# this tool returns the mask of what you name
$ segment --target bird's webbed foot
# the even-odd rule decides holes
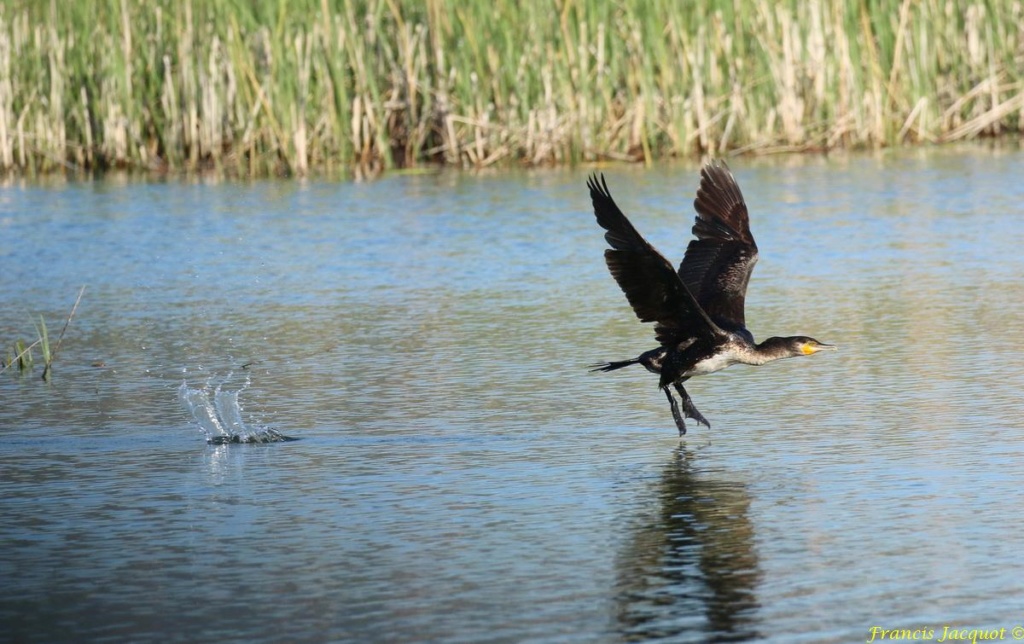
[[[664,391],[670,403],[671,411],[679,432],[679,435],[682,436],[686,434],[686,428],[684,418],[680,411],[677,403],[670,390],[665,386]],[[684,405],[686,404],[684,400]]]
[[[710,429],[710,424],[701,413],[697,410],[685,389],[681,384],[674,383],[674,387],[680,395],[682,403],[682,408],[685,416],[694,419],[698,424],[702,424]]]

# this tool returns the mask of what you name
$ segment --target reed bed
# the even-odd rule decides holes
[[[702,0],[495,0],[486,3],[451,0],[157,0],[95,0],[86,3],[9,0],[0,5],[0,172],[38,172],[126,167],[166,171],[214,170],[236,175],[366,172],[431,163],[481,167],[497,163],[552,164],[614,159],[636,161],[707,154],[884,146],[1020,133],[1024,111],[1024,11],[1020,0]]]

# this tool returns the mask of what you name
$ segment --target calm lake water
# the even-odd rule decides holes
[[[583,169],[395,176],[364,184],[281,182],[16,182],[0,189],[0,346],[31,337],[40,314],[55,339],[81,285],[88,287],[60,350],[51,383],[9,371],[0,376],[0,641],[81,641],[696,642],[710,640],[867,641],[871,627],[896,628],[1011,627],[1024,622],[1024,416],[1024,279],[1024,153],[972,147],[847,156],[740,159],[731,164],[748,201],[761,254],[746,304],[754,336],[808,334],[841,350],[755,368],[740,366],[691,382],[688,391],[711,424],[679,439],[656,378],[639,369],[588,374],[589,363],[628,358],[654,346],[652,329],[637,322],[602,261],[604,242],[591,212]],[[648,238],[676,263],[688,242],[698,167],[603,167],[614,197]],[[244,423],[302,439],[288,444],[208,446],[199,422],[178,394],[186,389],[215,402],[218,388]]]

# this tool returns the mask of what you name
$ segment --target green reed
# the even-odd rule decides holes
[[[36,330],[39,340],[39,344],[44,363],[43,380],[48,382],[50,378],[53,358],[54,356],[51,350],[47,328],[43,316],[39,316],[39,325],[36,325]]]
[[[773,0],[497,0],[487,3],[452,0],[95,0],[91,2],[10,1],[0,6],[0,171],[43,172],[64,169],[146,168],[159,171],[212,171],[241,175],[365,172],[437,162],[461,166],[485,166],[499,162],[541,164],[615,159],[648,161],[667,156],[884,146],[910,142],[939,142],[1020,131],[1024,111],[1022,7],[1014,0],[814,0],[777,2]]]

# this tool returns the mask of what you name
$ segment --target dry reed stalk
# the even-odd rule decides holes
[[[0,15],[0,170],[10,171],[14,166],[12,126],[14,122],[13,103],[14,98],[11,80],[11,44],[2,15]]]
[[[979,115],[955,129],[943,135],[942,141],[949,142],[976,136],[987,130],[995,128],[1001,120],[1013,112],[1024,108],[1024,90],[1011,98],[995,106],[987,112]]]

